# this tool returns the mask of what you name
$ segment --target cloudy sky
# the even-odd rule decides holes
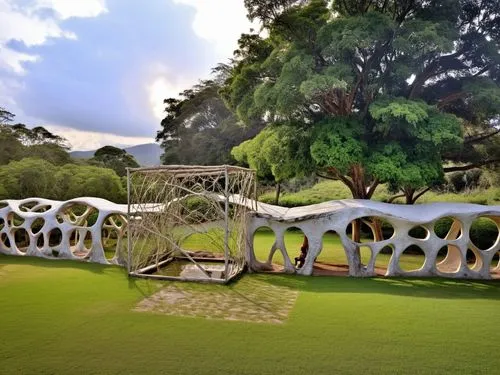
[[[226,62],[235,48],[239,35],[251,28],[241,0],[0,0],[0,106],[16,114],[16,121],[32,126],[40,125],[68,138],[75,150],[93,149],[106,144],[131,145],[153,141],[162,115],[162,101],[189,87],[199,79],[208,77],[211,68],[219,62]]]

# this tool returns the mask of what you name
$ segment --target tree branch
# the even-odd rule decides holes
[[[447,173],[461,171],[465,171],[483,166],[490,164],[497,163],[495,162],[500,162],[500,158],[495,158],[497,159],[490,159],[475,163],[468,164],[463,166],[456,166],[443,168],[444,173]]]
[[[416,77],[411,87],[408,99],[413,99],[419,92],[422,88],[426,81],[432,77],[437,75],[442,74],[449,70],[454,70],[449,68],[447,69],[443,67],[447,65],[446,61],[451,60],[463,54],[463,48],[451,54],[441,56],[428,64],[426,68],[421,71]]]
[[[399,194],[398,194],[391,197],[387,200],[387,203],[391,203],[398,198],[406,197],[405,196],[405,194],[403,193]]]
[[[414,202],[415,202],[422,196],[432,188],[428,187],[426,188],[414,196],[413,201]]]
[[[367,198],[370,199],[373,195],[380,182],[379,181],[379,180],[375,178],[370,185],[367,190]]]
[[[355,191],[354,187],[354,183],[350,179],[345,176],[341,175],[338,175],[339,179],[345,184],[353,191]]]
[[[484,73],[490,69],[493,65],[494,64],[488,64],[472,76],[475,77],[476,77]]]
[[[349,189],[353,195],[354,196],[356,195],[356,191],[355,187],[354,182],[347,177],[342,175],[334,168],[329,168],[329,172],[335,176],[333,177],[326,176],[321,174],[317,172],[316,171],[316,175],[320,177],[332,180],[339,180],[343,182]]]
[[[388,4],[388,0],[384,0],[384,3],[382,9],[382,13],[384,13]]]
[[[321,174],[319,172],[315,172],[316,176],[322,178],[332,180],[338,181],[339,179],[338,177],[334,177]]]
[[[464,140],[464,144],[472,144],[476,143],[500,133],[500,129],[498,129],[494,131],[489,133],[483,133],[465,138]]]
[[[461,91],[457,92],[455,92],[448,95],[438,101],[437,106],[440,110],[442,108],[449,103],[459,99],[465,96],[466,94],[465,92]]]

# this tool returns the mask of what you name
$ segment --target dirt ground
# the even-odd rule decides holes
[[[313,276],[336,276],[347,277],[349,273],[349,268],[347,264],[331,264],[327,263],[315,262],[313,269]],[[376,276],[384,277],[388,269],[384,267],[375,267]],[[500,279],[500,270],[494,271],[492,270],[490,273],[493,279]],[[273,272],[280,273],[283,269],[281,266],[273,265]],[[441,266],[439,271],[449,272],[453,272],[452,268],[447,270]]]

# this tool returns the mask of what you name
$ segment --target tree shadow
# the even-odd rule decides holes
[[[450,299],[481,299],[500,300],[500,280],[474,280],[435,278],[387,278],[383,277],[369,278],[335,277],[322,277],[274,274],[245,274],[226,286],[219,286],[243,294],[237,285],[241,283],[242,291],[246,288],[244,284],[249,278],[279,287],[285,287],[298,292],[331,293],[386,294],[419,298]],[[0,270],[9,265],[26,265],[51,269],[75,269],[104,275],[108,272],[121,271],[128,284],[128,288],[135,289],[146,298],[162,287],[170,284],[154,281],[129,277],[125,269],[119,266],[107,265],[64,259],[47,259],[32,257],[11,256],[0,254]]]
[[[165,281],[153,280],[145,278],[138,278],[130,276],[130,278],[125,271],[125,277],[127,277],[127,284],[129,289],[138,291],[143,298],[149,297],[156,292],[161,289],[169,285],[171,285],[172,281]]]
[[[371,278],[336,277],[317,277],[289,275],[247,275],[243,277],[257,277],[272,285],[285,287],[302,292],[325,293],[348,293],[371,294],[386,294],[419,298],[452,299],[483,299],[500,300],[500,282],[496,280],[471,280],[436,278],[387,278],[383,277]]]
[[[76,269],[101,274],[109,270],[115,270],[120,266],[112,265],[105,265],[96,263],[92,263],[82,260],[60,259],[55,258],[51,259],[42,258],[26,256],[17,256],[0,254],[0,266],[15,265],[23,265],[34,266],[43,268],[62,269]]]

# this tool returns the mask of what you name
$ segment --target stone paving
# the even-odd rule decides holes
[[[161,314],[181,316],[200,317],[211,319],[280,324],[285,322],[297,299],[298,292],[287,287],[272,285],[260,280],[253,280],[249,278],[238,281],[236,286],[210,285],[196,285],[184,283],[175,283],[164,288],[139,303],[134,310],[140,312],[151,312]]]

